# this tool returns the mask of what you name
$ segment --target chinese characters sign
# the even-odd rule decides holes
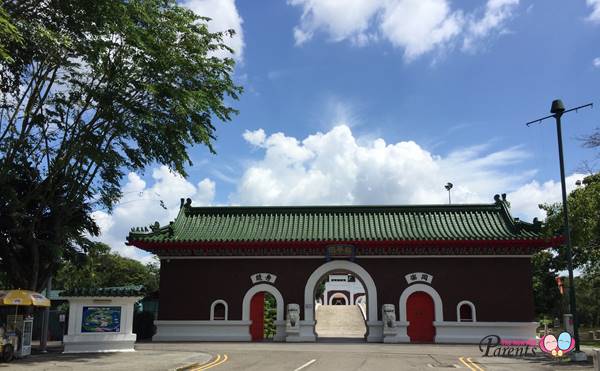
[[[418,282],[424,282],[430,284],[431,284],[433,277],[433,276],[427,273],[419,272],[414,272],[416,273],[411,273],[406,275],[405,278],[408,284],[410,284]]]
[[[278,276],[268,273],[256,273],[250,276],[253,284],[259,283],[260,282],[264,282],[273,284]]]

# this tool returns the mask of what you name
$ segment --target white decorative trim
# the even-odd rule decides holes
[[[332,303],[334,298],[343,298],[345,303],[344,305],[349,305],[349,302],[347,297],[345,294],[338,292],[336,293],[334,293],[329,299],[329,305],[333,305]]]
[[[194,320],[190,321],[184,320],[158,320],[154,321],[157,331],[153,337],[153,341],[251,341],[251,337],[249,331],[249,327],[252,321],[212,321]]]
[[[433,277],[431,274],[422,272],[413,272],[415,273],[410,273],[404,276],[408,284],[411,284],[417,282],[424,282],[430,284],[432,283]]]
[[[242,308],[242,321],[250,321],[250,303],[252,298],[256,293],[263,292],[267,292],[271,294],[275,297],[276,301],[277,310],[276,319],[278,321],[284,321],[284,301],[282,295],[277,288],[269,284],[262,283],[251,287],[246,293],[243,299]]]
[[[457,304],[457,322],[476,322],[476,310],[474,305],[471,301],[463,300]],[[466,305],[470,306],[472,313],[472,321],[462,321],[460,314],[460,309],[462,305]]]
[[[221,299],[219,299],[212,302],[210,309],[210,320],[212,321],[216,320],[214,318],[214,310],[216,305],[219,304],[223,304],[225,308],[224,319],[226,322],[228,319],[228,305],[226,301]]]
[[[436,328],[436,332],[435,343],[465,343],[478,344],[485,336],[492,335],[499,335],[502,339],[513,340],[528,340],[536,337],[537,322],[436,322],[433,323]]]
[[[316,285],[321,278],[329,272],[339,270],[348,271],[354,274],[363,284],[366,292],[367,298],[368,319],[373,321],[377,320],[377,290],[374,281],[368,272],[361,266],[353,262],[342,260],[333,260],[318,267],[309,277],[306,284],[304,294],[304,320],[307,322],[314,322],[314,305],[311,304],[314,302],[314,294]]]
[[[534,255],[369,255],[365,256],[361,255],[357,255],[356,258],[365,259],[383,259],[398,258],[405,259],[416,258],[420,259],[427,258],[530,258]],[[323,255],[308,255],[306,256],[159,256],[159,260],[172,260],[205,259],[245,259],[243,260],[252,259],[316,259],[323,260]]]
[[[362,267],[356,263],[344,260],[333,260],[318,267],[310,276],[306,284],[304,294],[304,320],[300,324],[300,333],[296,336],[288,336],[285,341],[292,342],[312,342],[316,341],[314,314],[314,294],[316,285],[323,276],[332,271],[341,270],[353,273],[361,282],[365,289],[367,297],[367,318],[366,325],[368,329],[367,342],[381,342],[383,338],[383,325],[382,321],[378,321],[377,289],[373,280],[369,273]]]
[[[422,284],[414,284],[407,287],[402,293],[400,297],[399,304],[400,322],[407,322],[406,312],[408,311],[406,306],[408,297],[413,293],[421,291],[426,293],[430,295],[434,301],[434,305],[435,321],[439,322],[443,321],[443,304],[440,296],[436,290],[432,287],[428,285]]]

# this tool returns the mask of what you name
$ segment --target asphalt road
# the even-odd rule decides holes
[[[82,370],[86,371],[99,370],[176,370],[195,371],[206,370],[216,371],[225,370],[297,371],[366,370],[446,370],[455,368],[472,371],[493,370],[592,370],[592,364],[575,365],[542,357],[526,359],[482,357],[476,345],[445,345],[334,343],[302,344],[277,343],[142,343],[136,345],[136,353],[123,353],[84,355],[63,355],[59,354],[37,355],[8,364],[0,364],[0,370]]]

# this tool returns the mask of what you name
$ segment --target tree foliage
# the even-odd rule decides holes
[[[191,163],[187,150],[190,145],[201,144],[213,151],[212,144],[215,138],[215,121],[229,121],[236,111],[225,103],[227,98],[237,99],[242,89],[231,80],[234,60],[215,56],[219,50],[230,50],[222,41],[234,32],[210,33],[207,27],[208,20],[178,5],[175,0],[24,0],[20,1],[0,0],[0,34],[10,33],[22,38],[23,42],[1,42],[5,55],[0,64],[0,244],[0,270],[7,272],[12,285],[39,290],[63,260],[73,260],[80,250],[89,246],[84,237],[100,233],[90,213],[99,208],[110,211],[121,195],[119,183],[126,171],[142,171],[147,165],[160,163],[185,176],[185,166]],[[5,20],[15,28],[5,28]]]
[[[581,269],[585,271],[595,271],[600,270],[600,173],[584,177],[582,184],[568,195],[569,222],[571,230],[571,239],[573,247],[573,264],[575,269]],[[545,227],[545,233],[550,235],[563,230],[563,218],[562,207],[561,203],[540,205],[545,210],[547,215]],[[555,250],[554,268],[559,271],[567,269],[566,249],[561,247]]]
[[[562,299],[556,279],[558,273],[555,269],[552,254],[547,251],[542,251],[532,256],[533,275],[533,291],[536,316],[539,318],[544,317],[551,317],[549,318],[561,317],[562,308],[560,304]]]
[[[134,285],[143,285],[146,292],[152,292],[158,290],[159,270],[157,263],[145,265],[135,260],[123,257],[110,251],[110,247],[102,243],[96,242],[90,244],[87,249],[87,254],[80,254],[77,259],[65,262],[58,271],[53,285],[59,289],[88,288],[115,287]]]

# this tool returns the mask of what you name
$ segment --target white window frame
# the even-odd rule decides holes
[[[215,321],[214,316],[214,312],[216,305],[221,304],[223,304],[225,309],[224,318],[223,320],[227,321],[228,319],[228,305],[226,301],[221,299],[219,299],[212,302],[210,310],[210,319],[211,321]],[[222,321],[220,320],[215,320],[218,321]]]
[[[476,311],[475,306],[472,302],[465,300],[463,300],[457,304],[457,322],[476,322]],[[471,308],[472,314],[472,321],[462,320],[460,313],[460,310],[463,305],[467,305]]]

